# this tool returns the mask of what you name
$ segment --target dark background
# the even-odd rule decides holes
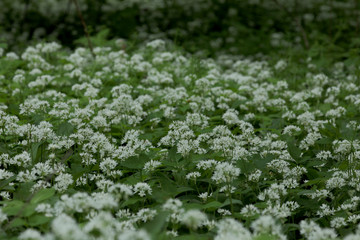
[[[225,53],[246,55],[279,53],[292,51],[305,52],[313,58],[326,53],[338,60],[342,60],[358,56],[360,47],[359,0],[339,1],[313,0],[191,0],[78,0],[83,15],[92,37],[101,31],[104,38],[123,38],[136,42],[157,38],[170,39],[189,52],[196,52],[208,56]],[[74,48],[78,44],[75,40],[84,36],[84,31],[72,0],[0,0],[0,42],[9,49],[16,51],[25,47],[30,43],[43,40],[50,41],[57,41],[70,48]]]

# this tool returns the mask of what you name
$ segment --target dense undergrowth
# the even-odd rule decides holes
[[[0,202],[1,237],[8,239],[118,239],[212,239],[314,239],[358,239],[360,173],[358,162],[360,158],[359,123],[359,83],[357,66],[338,63],[325,75],[309,58],[306,66],[307,74],[296,78],[285,77],[295,66],[285,60],[275,62],[252,60],[243,57],[223,56],[216,59],[199,59],[180,51],[160,39],[127,52],[123,41],[108,42],[109,47],[95,47],[95,60],[87,49],[78,48],[72,53],[55,43],[44,43],[28,48],[20,55],[5,51],[0,60],[1,89]]]
[[[276,54],[284,54],[288,55],[289,51],[302,52],[307,49],[314,55],[326,55],[326,59],[334,59],[339,62],[350,57],[358,59],[360,44],[359,38],[360,24],[360,8],[358,0],[245,0],[239,1],[223,0],[77,0],[91,35],[108,28],[110,38],[126,38],[139,43],[153,39],[170,39],[187,51],[203,56],[215,56],[226,53],[246,55],[254,55],[260,53],[267,55]],[[0,42],[6,43],[12,50],[23,51],[30,42],[36,43],[40,40],[55,41],[72,48],[76,47],[74,40],[83,36],[83,27],[73,4],[73,0],[1,0],[0,5]]]
[[[297,239],[322,240],[335,239],[360,240],[360,133],[359,2],[350,0],[327,1],[323,0],[255,0],[239,1],[217,0],[78,0],[91,37],[93,55],[71,0],[12,1],[2,0],[0,7],[0,239],[87,239],[173,239],[260,240]]]

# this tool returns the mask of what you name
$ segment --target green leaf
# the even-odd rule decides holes
[[[51,197],[55,194],[55,189],[51,188],[44,188],[46,189],[41,189],[41,190],[37,192],[31,200],[31,203],[38,203],[50,198]]]
[[[57,133],[58,135],[69,136],[72,132],[73,134],[74,129],[74,126],[71,124],[67,122],[64,122],[60,124],[58,128]]]
[[[6,202],[6,206],[2,208],[2,211],[8,215],[9,216],[14,216],[18,214],[23,207],[24,203],[24,202],[16,200],[14,200],[10,202]]]
[[[38,151],[39,147],[44,143],[40,142],[38,143],[33,143],[31,147],[31,151],[32,161],[35,163],[37,163],[39,158],[40,158],[40,152]]]
[[[318,144],[324,144],[324,145],[328,144],[332,144],[332,139],[331,139],[327,137],[323,138],[322,138],[315,142]]]
[[[175,238],[173,239],[180,240],[206,240],[211,239],[211,235],[210,237],[209,234],[192,234],[188,235],[182,235]]]
[[[176,189],[176,195],[177,195],[181,193],[190,191],[194,191],[194,189],[190,187],[180,187]]]
[[[313,179],[309,180],[305,183],[301,185],[302,187],[311,186],[321,183],[323,183],[328,179],[324,178],[315,178],[317,179]]]
[[[286,231],[294,231],[299,229],[299,225],[297,224],[287,223],[289,224],[285,224],[284,227],[285,230],[286,228]]]
[[[137,197],[133,197],[129,199],[122,203],[121,206],[122,208],[127,206],[132,205],[139,202],[143,200],[143,198]]]
[[[12,199],[16,200],[27,201],[32,194],[31,191],[31,189],[34,184],[34,182],[25,182],[27,183],[22,183],[18,185],[17,191],[14,194],[14,198]]]
[[[257,169],[262,170],[262,171],[266,169],[267,167],[267,163],[271,162],[274,158],[274,156],[272,155],[268,155],[263,158],[262,157],[258,155],[254,155],[253,161]]]
[[[314,169],[310,168],[307,169],[307,174],[305,175],[307,175],[309,180],[315,179],[319,177],[320,176],[318,171]]]
[[[43,215],[34,215],[29,218],[29,225],[33,227],[37,226],[50,222],[52,218],[47,217]]]
[[[161,173],[161,175],[159,179],[161,186],[162,189],[172,195],[176,195],[177,193],[176,188],[177,190],[177,186],[175,182],[170,179],[164,174]]]
[[[10,224],[9,227],[13,228],[18,227],[24,226],[28,223],[26,221],[20,218],[18,218],[14,219]]]
[[[185,210],[196,209],[200,209],[202,208],[202,204],[198,203],[194,203],[190,202],[192,203],[187,203],[183,205],[183,206]],[[187,199],[194,199],[195,195],[191,196]],[[184,198],[177,198],[180,200],[184,200]],[[183,196],[186,197],[188,196]]]
[[[210,202],[204,205],[203,208],[204,209],[208,209],[206,210],[212,211],[216,210],[222,206],[222,203],[221,203],[217,201],[213,201],[211,202]]]
[[[34,214],[35,212],[35,208],[38,206],[35,204],[27,204],[24,209],[21,215],[25,217],[28,217]]]
[[[169,214],[165,212],[160,212],[153,220],[144,225],[144,227],[153,237],[153,239],[155,239],[157,234],[159,234],[164,228],[167,222],[168,221],[166,221]]]
[[[291,156],[294,160],[299,161],[301,157],[300,158],[301,154],[301,149],[296,146],[294,141],[290,141],[287,143],[288,149],[288,151]]]
[[[8,186],[9,183],[16,179],[16,176],[13,176],[9,178],[4,180],[0,181],[0,189],[1,191],[4,187]]]
[[[147,160],[147,156],[143,154],[139,155],[141,156],[135,157],[131,157],[122,162],[121,161],[121,165],[130,169],[142,169]]]
[[[243,204],[241,200],[236,199],[232,199],[232,204],[234,205],[238,204],[241,205]],[[230,201],[230,199],[226,199],[225,202],[220,206],[222,207],[227,206],[231,204]]]
[[[274,236],[275,235],[266,234],[262,234],[260,235],[255,237],[254,240],[278,240],[278,237]]]
[[[83,168],[82,164],[78,163],[72,163],[71,166],[71,173],[75,179],[81,176],[82,176],[86,169],[84,168]]]

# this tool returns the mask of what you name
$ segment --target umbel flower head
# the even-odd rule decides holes
[[[220,162],[219,164],[218,162],[215,168],[214,173],[211,179],[215,181],[217,183],[229,183],[233,181],[234,179],[240,175],[240,169],[234,166],[230,163],[226,162]]]
[[[204,224],[204,223],[207,219],[207,215],[199,210],[193,209],[195,210],[189,210],[184,213],[183,214],[181,217],[181,222],[187,226],[187,227],[195,230]]]

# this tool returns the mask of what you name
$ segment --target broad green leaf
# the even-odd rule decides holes
[[[22,183],[18,185],[18,189],[17,190],[14,194],[14,199],[16,200],[27,201],[30,197],[32,194],[31,189],[34,184],[34,182],[25,182],[27,183]]]
[[[55,189],[51,188],[45,188],[40,190],[35,194],[31,200],[31,203],[38,203],[50,198],[55,194]]]
[[[260,235],[255,237],[254,240],[278,240],[278,237],[274,236],[275,235],[266,234],[262,234]]]
[[[17,218],[13,220],[9,225],[10,228],[21,227],[21,226],[25,226],[27,223],[24,219],[18,218]]]
[[[206,240],[211,239],[211,236],[208,234],[191,234],[189,235],[182,235],[175,238],[173,239],[180,240]]]
[[[175,182],[169,179],[166,175],[162,174],[161,173],[161,177],[159,178],[161,186],[162,189],[170,194],[176,195],[177,193],[177,186]]]
[[[125,207],[131,205],[132,205],[139,202],[144,200],[143,198],[137,197],[131,197],[131,198],[127,200],[121,204],[121,207]]]
[[[202,206],[204,207],[201,208],[206,209],[210,211],[212,211],[216,210],[222,206],[222,203],[221,203],[217,201],[214,201],[210,202]]]
[[[255,165],[258,169],[263,171],[264,170],[267,168],[267,163],[271,162],[274,158],[274,156],[270,155],[268,155],[265,157],[264,158],[258,155],[256,156],[254,156],[253,160]]]
[[[288,149],[288,151],[292,158],[298,162],[300,160],[301,150],[301,149],[296,146],[294,141],[290,141],[287,143]]]
[[[234,205],[238,204],[241,205],[243,204],[241,200],[236,199],[232,199],[232,204]],[[227,206],[231,204],[230,199],[226,199],[225,202],[220,206],[222,207]]]
[[[9,216],[13,216],[16,215],[23,209],[24,203],[24,202],[16,200],[12,200],[11,202],[6,202],[5,208],[4,206],[1,210]]]
[[[199,203],[187,203],[183,205],[184,209],[188,210],[193,209],[201,209],[203,205]],[[180,198],[178,199],[184,200],[184,198]],[[193,197],[195,196],[191,197],[191,199],[195,198]]]
[[[301,185],[303,187],[315,185],[319,183],[323,183],[328,179],[324,178],[315,178],[317,179],[313,179],[309,180],[305,183]]]
[[[26,206],[24,208],[22,212],[22,216],[27,217],[28,217],[34,214],[35,212],[35,208],[38,206],[35,204],[26,204]]]
[[[16,179],[16,176],[13,176],[7,179],[1,180],[0,183],[0,190],[1,190],[7,186],[8,186],[9,183]]]
[[[190,187],[180,187],[176,189],[176,195],[186,192],[190,191],[194,191],[194,189]]]
[[[153,237],[155,239],[157,234],[159,234],[166,226],[167,222],[167,218],[169,214],[165,212],[161,212],[157,214],[157,215],[153,220],[149,222],[144,225],[144,229],[146,229]]]
[[[50,222],[52,218],[47,217],[43,215],[34,215],[29,218],[29,225],[33,227],[44,224]]]
[[[74,130],[74,126],[71,124],[67,122],[64,122],[60,124],[58,128],[57,133],[59,135],[69,136]]]
[[[39,158],[40,158],[41,151],[39,151],[39,147],[44,143],[40,142],[38,143],[33,143],[31,147],[31,153],[32,161],[35,163],[37,163]]]
[[[145,163],[146,163],[148,157],[146,155],[142,154],[140,156],[136,157],[131,157],[127,159],[126,160],[121,162],[121,165],[130,169],[141,169],[143,168]]]

